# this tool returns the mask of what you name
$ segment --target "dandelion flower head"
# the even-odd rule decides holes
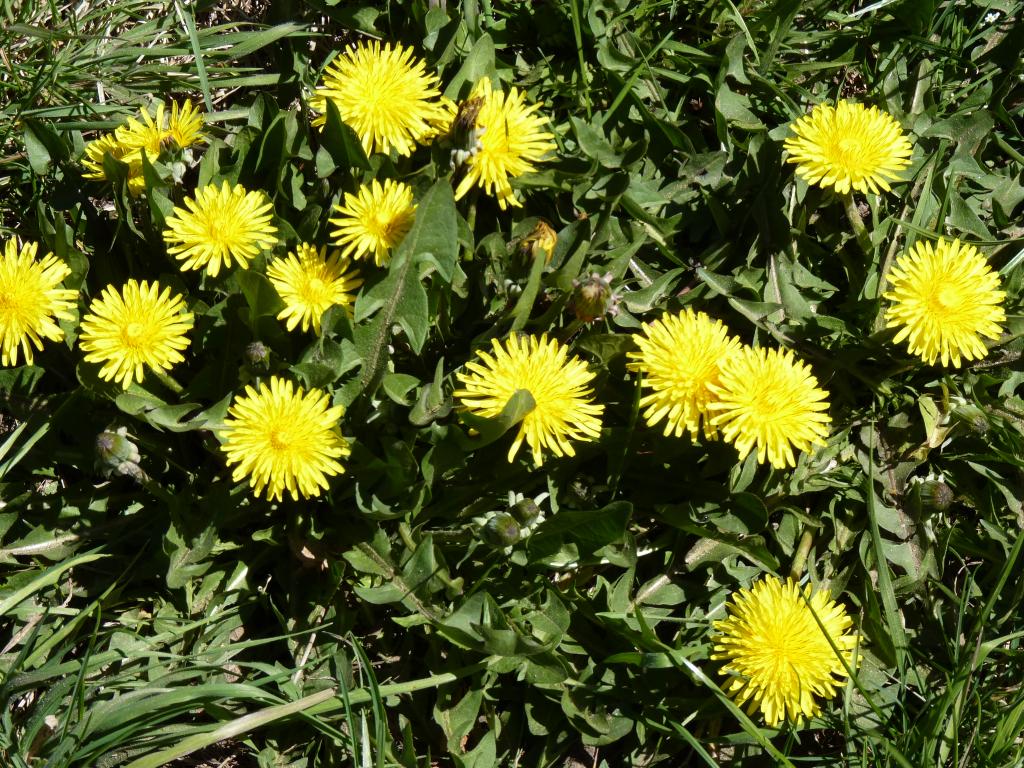
[[[823,590],[812,592],[809,584],[802,589],[792,578],[786,581],[769,574],[748,589],[740,589],[725,606],[729,617],[714,622],[713,652],[710,659],[726,661],[720,673],[729,677],[723,689],[741,706],[747,704],[748,715],[760,711],[769,727],[777,727],[785,720],[796,723],[820,713],[819,699],[834,699],[855,661],[854,655],[857,639],[845,607],[837,603]]]
[[[711,420],[712,427],[718,428],[725,440],[735,445],[742,461],[756,445],[758,463],[764,463],[766,459],[777,469],[796,465],[794,450],[807,451],[813,443],[822,445],[829,433],[828,393],[821,389],[809,366],[796,359],[791,351],[745,347],[722,364],[718,383],[707,384],[716,397],[706,407],[714,413]]]
[[[643,332],[632,337],[640,350],[627,354],[632,361],[628,368],[641,372],[643,388],[653,390],[641,399],[639,405],[645,409],[644,416],[649,426],[655,426],[664,420],[664,434],[680,437],[687,431],[695,439],[702,428],[705,436],[712,439],[717,431],[712,425],[708,405],[716,396],[708,386],[719,383],[721,366],[741,349],[741,342],[737,337],[731,336],[720,321],[711,319],[707,314],[687,308],[677,314],[665,316],[643,326]]]
[[[797,164],[796,174],[811,184],[816,184],[824,188],[833,187],[837,194],[846,194],[853,190],[864,193],[890,189],[889,181],[898,180],[900,171],[909,165],[912,147],[897,121],[890,115],[874,106],[866,107],[862,104],[841,100],[834,107],[828,104],[817,105],[810,113],[792,122],[791,129],[796,136],[785,139],[784,146],[789,154],[787,162]]]
[[[453,393],[469,411],[484,417],[498,416],[518,389],[528,391],[535,402],[535,408],[524,417],[508,454],[508,461],[512,461],[524,440],[530,448],[535,466],[542,465],[544,452],[548,451],[556,456],[574,456],[575,452],[571,441],[598,439],[604,405],[592,403],[593,393],[588,384],[595,377],[581,359],[568,356],[568,348],[545,336],[512,335],[504,343],[492,339],[492,352],[478,350],[476,359],[467,363],[464,371],[456,374],[462,387]]]
[[[104,181],[108,179],[104,163],[105,156],[109,155],[128,166],[127,179],[128,190],[134,197],[140,194],[146,189],[141,157],[141,153],[120,143],[113,132],[102,136],[86,145],[82,165],[84,169],[83,177],[91,180]]]
[[[935,245],[919,240],[897,260],[889,274],[890,290],[883,295],[893,303],[886,311],[887,327],[900,328],[893,342],[907,341],[909,350],[931,366],[939,360],[943,366],[960,367],[962,358],[969,360],[981,359],[989,352],[982,338],[997,339],[1006,316],[1002,306],[1006,294],[999,289],[999,278],[975,246],[955,240],[950,242],[941,237]]]
[[[119,291],[110,286],[103,289],[99,298],[93,301],[81,323],[79,345],[87,353],[84,358],[86,362],[103,364],[98,375],[103,379],[117,381],[125,390],[135,381],[142,382],[146,366],[158,372],[164,372],[184,359],[181,352],[190,344],[186,334],[193,326],[193,315],[187,311],[183,298],[156,283],[131,279]]]
[[[58,341],[64,338],[64,332],[56,323],[56,319],[73,320],[74,316],[69,312],[77,296],[77,291],[60,287],[61,283],[71,272],[70,268],[52,254],[37,259],[38,243],[26,242],[19,247],[16,238],[9,238],[0,254],[0,363],[5,366],[17,366],[20,348],[26,365],[34,363],[33,346],[38,350],[42,350],[43,340]]]
[[[152,160],[158,157],[166,143],[172,144],[181,150],[204,140],[202,129],[204,121],[203,115],[192,104],[189,99],[181,105],[173,101],[169,118],[163,103],[157,103],[154,117],[146,109],[142,109],[138,118],[129,118],[126,124],[116,129],[115,136],[118,143],[130,151],[145,150]]]
[[[232,479],[236,482],[248,476],[254,495],[281,501],[286,490],[293,500],[318,496],[329,487],[327,478],[345,472],[339,460],[350,454],[350,448],[337,427],[344,409],[340,406],[330,407],[328,393],[317,389],[306,391],[287,380],[272,375],[268,383],[246,387],[244,394],[235,397],[229,409],[221,435],[228,465],[234,465]]]
[[[204,120],[202,113],[193,106],[189,99],[181,105],[173,101],[169,119],[163,104],[157,104],[154,117],[146,108],[141,110],[138,118],[129,118],[125,124],[91,142],[86,146],[83,164],[86,171],[83,177],[96,180],[106,180],[106,174],[103,164],[104,156],[109,153],[115,159],[128,165],[128,189],[134,196],[145,190],[141,155],[144,151],[150,160],[157,159],[164,147],[170,145],[183,149],[205,140],[202,131]]]
[[[465,162],[465,173],[456,190],[455,199],[460,199],[474,186],[478,186],[497,199],[501,209],[522,206],[515,196],[509,179],[531,172],[547,152],[556,148],[545,118],[537,114],[542,104],[526,105],[524,94],[513,86],[507,95],[493,88],[490,79],[485,77],[476,84],[471,97],[482,99],[475,121],[478,144]]]
[[[175,207],[172,216],[166,219],[166,228],[163,234],[170,255],[182,262],[180,267],[182,271],[204,269],[211,276],[216,277],[223,266],[229,268],[234,260],[243,269],[264,248],[269,248],[277,243],[277,228],[272,224],[273,208],[262,192],[247,191],[240,185],[232,186],[225,180],[220,187],[212,184],[196,190],[194,198],[185,197],[184,207]]]
[[[302,242],[294,252],[273,261],[266,274],[286,306],[278,315],[278,319],[284,320],[290,332],[301,323],[302,331],[312,330],[319,334],[322,314],[329,308],[336,305],[344,307],[350,312],[355,300],[354,292],[363,282],[352,268],[350,261],[335,249],[328,258],[326,246],[319,248]]]
[[[337,205],[333,208],[339,215],[328,220],[338,228],[330,232],[337,246],[343,248],[343,255],[357,259],[372,257],[378,266],[384,266],[389,262],[391,250],[401,243],[414,222],[416,209],[411,186],[387,178],[383,185],[375,179],[370,184],[364,185],[354,195],[346,192],[343,205]]]
[[[326,123],[327,100],[334,102],[342,121],[355,130],[367,155],[376,152],[389,153],[393,148],[401,157],[410,155],[418,143],[424,143],[448,117],[450,110],[441,99],[437,75],[427,73],[423,60],[414,57],[411,48],[372,41],[358,43],[336,57],[325,70],[322,83],[310,99],[310,106],[320,115],[313,119],[313,125],[321,127]]]

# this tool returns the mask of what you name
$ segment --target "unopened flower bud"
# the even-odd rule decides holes
[[[513,517],[523,526],[527,526],[533,523],[540,515],[540,511],[536,503],[531,499],[525,499],[513,505],[509,510]]]
[[[607,315],[613,317],[618,314],[619,296],[612,290],[611,283],[613,276],[610,272],[603,275],[593,273],[589,277],[573,281],[574,289],[571,302],[574,313],[581,322],[589,323]]]
[[[521,532],[519,525],[511,514],[500,512],[491,516],[484,525],[482,529],[482,537],[487,543],[496,548],[502,548],[513,545],[519,541]]]
[[[141,458],[138,448],[127,436],[127,429],[123,427],[114,432],[107,430],[99,434],[96,440],[96,450],[97,460],[108,466],[116,466],[126,461],[137,463]]]
[[[955,494],[948,484],[941,480],[935,479],[929,479],[914,484],[910,497],[911,505],[919,514],[928,515],[948,510],[955,499]]]
[[[972,432],[978,435],[983,435],[988,432],[990,425],[989,420],[982,409],[974,405],[962,405],[952,410],[952,417]]]
[[[121,475],[140,481],[146,477],[145,473],[139,466],[141,456],[137,446],[127,437],[127,428],[122,427],[115,431],[106,430],[98,435],[95,444],[97,471],[104,476]]]
[[[269,350],[261,341],[255,341],[246,346],[245,353],[246,359],[250,365],[254,366],[259,365],[266,365],[269,360]]]
[[[534,259],[539,258],[542,249],[545,254],[545,263],[550,262],[557,244],[557,234],[551,225],[543,219],[538,220],[531,233],[520,241],[520,247]]]

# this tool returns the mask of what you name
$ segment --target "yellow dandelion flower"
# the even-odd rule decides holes
[[[712,427],[719,428],[725,440],[735,445],[742,461],[756,444],[758,463],[764,463],[766,458],[776,469],[796,465],[793,448],[806,452],[812,444],[822,445],[829,432],[828,393],[821,389],[809,366],[795,359],[792,351],[745,347],[722,364],[718,383],[706,384],[716,398],[705,406],[715,413],[711,420]]]
[[[475,144],[465,162],[465,174],[457,188],[455,197],[460,200],[475,184],[496,198],[501,208],[522,206],[513,194],[510,179],[534,171],[535,165],[547,152],[556,148],[552,134],[546,130],[547,120],[536,113],[543,104],[525,105],[525,95],[513,86],[507,96],[501,91],[494,90],[489,79],[485,78],[476,84],[472,97],[483,99],[476,117]]]
[[[890,189],[888,180],[898,180],[900,171],[909,165],[912,149],[898,122],[890,115],[874,106],[868,108],[861,104],[842,100],[834,107],[825,103],[814,107],[811,113],[796,120],[790,127],[796,136],[785,139],[784,146],[789,153],[788,162],[797,164],[796,174],[811,184],[816,184],[824,188],[833,187],[838,194],[848,194],[851,189],[864,193]]]
[[[312,109],[321,114],[312,121],[314,126],[322,127],[326,122],[327,99],[334,103],[342,120],[358,135],[366,153],[395,151],[402,156],[410,155],[418,143],[423,143],[445,118],[448,110],[441,100],[437,75],[427,73],[423,60],[413,57],[412,50],[399,44],[381,46],[380,41],[360,42],[339,55],[325,70],[322,85],[316,89],[309,102]]]
[[[336,305],[344,306],[350,313],[355,300],[354,292],[363,282],[351,268],[349,260],[338,251],[333,251],[328,259],[326,246],[319,248],[303,242],[295,251],[284,258],[276,259],[268,268],[268,277],[286,306],[278,315],[278,319],[285,320],[287,329],[291,332],[301,322],[302,331],[307,331],[311,326],[315,333],[320,333],[321,316],[329,308]]]
[[[525,440],[531,451],[534,465],[541,466],[545,449],[557,456],[575,456],[572,440],[593,440],[599,437],[604,406],[592,403],[593,392],[588,384],[594,377],[582,360],[568,356],[568,349],[545,335],[539,336],[512,335],[504,344],[492,339],[493,354],[480,350],[476,360],[466,363],[466,372],[456,373],[462,387],[453,393],[466,409],[485,418],[499,415],[517,390],[527,390],[534,399],[535,407],[523,420],[507,456],[510,463]]]
[[[82,165],[84,169],[83,177],[91,180],[102,181],[108,180],[103,164],[105,156],[109,154],[115,159],[128,165],[127,183],[129,191],[135,197],[145,190],[145,183],[141,156],[138,151],[124,145],[117,139],[115,133],[110,133],[86,144]]]
[[[695,440],[703,424],[704,436],[714,438],[717,431],[712,424],[708,404],[716,398],[709,386],[720,382],[720,367],[742,348],[738,337],[730,336],[720,321],[711,319],[707,314],[687,308],[681,312],[644,324],[642,333],[632,336],[640,351],[627,353],[632,360],[628,367],[642,373],[642,386],[653,391],[639,401],[647,424],[653,427],[665,419],[664,434],[680,437],[687,431]]]
[[[368,185],[363,185],[355,195],[346,192],[343,206],[337,205],[333,208],[340,216],[328,220],[338,228],[330,232],[337,246],[343,248],[343,255],[358,260],[372,255],[377,266],[385,266],[390,259],[390,251],[402,241],[414,222],[416,206],[413,202],[412,188],[405,184],[388,179],[382,185],[375,179]]]
[[[345,472],[339,459],[349,455],[350,448],[337,427],[344,409],[340,406],[330,407],[328,394],[316,388],[307,392],[287,380],[272,375],[269,385],[261,383],[258,389],[248,385],[243,396],[236,396],[229,409],[221,435],[228,465],[235,465],[231,478],[236,482],[248,476],[254,495],[280,501],[286,489],[293,499],[315,497],[328,488],[327,477]]]
[[[155,120],[144,107],[139,114],[140,119],[133,117],[129,117],[125,124],[115,129],[115,135],[119,143],[131,150],[144,150],[152,160],[158,157],[168,136],[166,125],[165,106],[157,103]]]
[[[894,303],[886,311],[887,327],[902,327],[894,339],[895,344],[907,339],[909,351],[931,365],[940,359],[942,366],[961,367],[961,357],[971,360],[984,358],[989,351],[981,337],[995,339],[1000,336],[1005,316],[1002,306],[1006,294],[999,289],[999,278],[975,246],[955,240],[949,242],[941,237],[934,246],[929,242],[918,241],[897,260],[888,278],[892,288],[883,296]]]
[[[242,268],[264,248],[270,248],[277,243],[277,228],[272,224],[273,208],[262,192],[248,192],[240,185],[232,186],[225,180],[219,189],[214,183],[196,191],[194,199],[185,197],[185,208],[175,207],[172,216],[166,219],[166,227],[163,237],[168,246],[168,253],[184,263],[179,266],[182,271],[205,269],[210,276],[218,276],[222,265],[230,267],[233,259]]]
[[[168,138],[179,148],[183,149],[206,140],[202,132],[204,124],[204,114],[193,106],[190,100],[186,100],[181,106],[176,102],[172,102],[172,109],[167,128]]]
[[[37,350],[42,350],[43,340],[59,341],[64,338],[64,331],[56,324],[55,319],[73,320],[74,316],[68,311],[73,305],[78,291],[58,287],[71,272],[70,268],[51,253],[37,260],[38,243],[26,242],[19,248],[16,239],[9,238],[0,257],[0,363],[5,366],[17,366],[19,347],[26,364],[33,364],[33,344]]]
[[[86,354],[84,360],[91,363],[101,363],[100,379],[117,381],[125,390],[135,381],[142,382],[146,366],[161,374],[184,360],[181,352],[191,343],[185,334],[193,327],[193,315],[187,311],[183,298],[158,284],[130,279],[119,292],[110,285],[103,289],[101,296],[90,304],[88,313],[81,322],[79,345]]]
[[[172,101],[170,118],[168,118],[164,104],[157,103],[154,117],[145,108],[140,111],[139,118],[129,118],[124,125],[116,129],[115,134],[119,143],[132,150],[139,149],[146,151],[150,157],[157,158],[166,144],[170,143],[178,148],[183,149],[205,140],[202,131],[204,119],[202,113],[195,109],[189,99],[181,105]]]
[[[145,108],[140,111],[138,118],[132,117],[123,125],[87,145],[83,162],[86,172],[83,177],[98,180],[107,180],[102,160],[107,153],[129,166],[128,184],[131,194],[136,195],[145,190],[141,153],[145,152],[151,160],[157,159],[168,142],[182,149],[205,140],[201,130],[203,126],[203,116],[187,99],[182,106],[173,101],[169,120],[163,104],[157,104],[154,116]]]
[[[845,607],[837,603],[824,591],[811,592],[810,584],[802,588],[791,579],[784,581],[770,574],[747,589],[742,589],[726,604],[728,618],[714,622],[713,652],[709,658],[726,662],[720,672],[730,677],[723,689],[741,706],[748,703],[747,712],[752,714],[759,710],[769,727],[777,727],[786,719],[795,724],[820,712],[819,699],[834,699],[855,663],[854,654],[858,640]]]
[[[424,144],[429,144],[444,136],[448,136],[459,110],[458,103],[442,95],[439,102],[441,109],[438,113],[427,120],[430,128],[419,140]]]

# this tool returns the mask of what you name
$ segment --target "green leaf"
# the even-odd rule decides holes
[[[430,328],[426,294],[417,264],[426,253],[435,257],[429,260],[443,276],[446,265],[455,261],[458,247],[453,225],[454,204],[448,179],[441,179],[434,184],[421,199],[414,224],[393,255],[385,288],[363,292],[357,301],[355,312],[357,324],[376,312],[372,323],[359,325],[355,330],[355,342],[364,363],[358,389],[369,396],[375,392],[385,371],[392,324],[396,322],[400,324],[417,354],[425,342]]]
[[[64,162],[68,159],[69,153],[65,142],[51,125],[34,119],[24,119],[23,139],[31,168],[38,175],[44,175],[51,164]]]
[[[459,69],[453,76],[444,92],[445,97],[455,100],[466,97],[476,82],[483,78],[493,76],[495,69],[495,50],[493,41],[489,35],[485,33],[479,37]]]
[[[473,451],[494,442],[518,423],[535,408],[535,402],[531,394],[526,390],[517,390],[509,399],[501,413],[491,418],[484,418],[467,411],[462,414],[462,420],[473,430],[469,437],[456,432],[456,438],[462,448],[467,451]]]
[[[328,152],[336,167],[347,169],[370,170],[371,166],[359,138],[351,128],[342,121],[336,105],[332,100],[326,98],[326,121],[321,134],[322,147]]]

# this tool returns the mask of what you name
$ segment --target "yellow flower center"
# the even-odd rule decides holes
[[[857,165],[863,161],[864,147],[858,136],[843,136],[836,141],[833,150],[833,156],[837,163],[848,167]]]
[[[229,217],[220,212],[215,212],[210,215],[207,222],[207,237],[221,247],[228,247],[233,244],[238,240],[238,228]]]
[[[961,303],[961,299],[960,294],[956,287],[951,285],[941,285],[933,295],[933,300],[938,309],[945,310],[952,308]]]
[[[124,327],[123,334],[123,340],[126,345],[134,349],[140,346],[145,342],[144,337],[146,330],[145,324],[138,322],[130,322]]]
[[[272,449],[276,451],[287,451],[293,442],[293,438],[287,426],[273,425],[269,431],[268,437],[268,441]]]
[[[387,212],[379,211],[373,215],[373,225],[377,230],[380,237],[387,238],[390,234],[393,224],[393,218]]]

